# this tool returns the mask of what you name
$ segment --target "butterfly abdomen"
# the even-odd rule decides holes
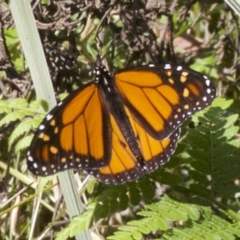
[[[126,145],[123,141],[121,143],[123,147],[125,147],[129,146],[129,147],[133,154],[137,162],[143,167],[144,165],[144,160],[139,147],[136,136],[134,132],[129,119],[126,113],[126,111],[124,107],[124,102],[120,95],[119,91],[116,87],[113,77],[108,74],[108,72],[103,72],[106,74],[102,74],[99,77],[98,81],[102,98],[104,98],[103,104],[105,104],[105,107],[111,116],[116,122],[123,136],[127,143]],[[114,131],[113,127],[110,131]]]

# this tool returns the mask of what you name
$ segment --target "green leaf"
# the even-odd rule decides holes
[[[38,100],[33,101],[29,104],[29,108],[33,109],[31,110],[35,110],[44,109],[46,112],[48,109],[48,103],[47,105],[46,101],[40,99],[36,99]],[[45,114],[45,112],[42,113]]]
[[[15,122],[16,120],[20,120],[24,118],[24,117],[28,115],[29,114],[23,111],[17,111],[15,112],[11,112],[9,113],[4,117],[0,120],[0,127],[4,125],[6,125],[12,122]]]
[[[21,139],[16,143],[15,147],[15,151],[16,153],[20,151],[24,150],[29,147],[32,141],[33,135],[31,135],[33,134],[29,135]]]
[[[65,228],[58,233],[56,237],[56,240],[60,240],[70,238],[68,237],[72,237],[78,233],[88,229],[92,220],[93,212],[95,205],[96,204],[92,204],[88,206],[88,210],[87,210],[80,215],[72,219],[70,224]]]
[[[17,99],[13,99],[9,100],[9,107],[13,108],[14,110],[14,108],[19,109],[28,107],[28,103],[26,99],[24,98],[15,98]]]
[[[240,127],[236,126],[239,115],[235,114],[223,113],[223,108],[225,112],[232,102],[223,99],[219,99],[213,102],[214,107],[211,108],[200,117],[195,117],[196,127],[193,129],[189,129],[189,133],[186,140],[188,144],[186,149],[191,159],[189,173],[193,182],[195,183],[190,184],[190,189],[196,193],[209,198],[214,191],[216,196],[227,197],[233,197],[236,191],[240,191],[240,188],[234,184],[235,179],[238,178],[240,170],[240,157],[239,159],[240,151],[239,149],[240,145],[240,140],[236,137]],[[197,120],[201,122],[201,124],[197,124]],[[210,180],[205,177],[210,176]],[[218,107],[217,103],[222,105]]]
[[[9,148],[11,148],[14,141],[18,138],[24,134],[28,133],[33,126],[32,127],[33,120],[31,119],[27,119],[29,120],[26,120],[22,122],[20,122],[17,126],[12,132],[9,139]]]
[[[8,101],[4,100],[0,100],[0,113],[9,113],[13,110],[11,109],[13,108],[9,107]]]

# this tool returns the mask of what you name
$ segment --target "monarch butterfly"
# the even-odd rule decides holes
[[[173,64],[167,64],[158,66],[152,65],[120,71],[114,75],[110,73],[101,65],[94,67],[95,79],[70,95],[56,106],[45,118],[34,136],[31,147],[27,154],[27,162],[29,170],[36,175],[45,176],[71,168],[81,168],[98,178],[101,182],[119,184],[137,179],[142,175],[153,171],[166,162],[175,150],[180,133],[179,127],[187,117],[209,105],[215,97],[216,91],[214,86],[208,78],[192,70]]]

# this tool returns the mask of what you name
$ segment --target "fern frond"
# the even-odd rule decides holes
[[[91,203],[93,204],[88,205],[88,209],[80,215],[72,219],[70,224],[65,228],[57,234],[56,240],[69,239],[67,238],[72,237],[78,233],[88,229],[92,221],[93,211],[95,207],[95,203]]]
[[[198,204],[191,204],[181,203],[172,199],[166,195],[159,202],[150,205],[146,205],[146,210],[138,213],[139,216],[144,216],[144,218],[137,221],[131,221],[127,223],[127,225],[119,227],[113,236],[108,237],[107,239],[116,240],[125,239],[136,240],[140,239],[152,232],[162,237],[161,239],[171,239],[177,240],[182,239],[186,240],[205,239],[235,239],[236,236],[240,236],[240,224],[233,224],[222,218],[216,215],[211,211],[210,207],[197,205]]]
[[[38,127],[44,115],[42,109],[46,107],[44,102],[38,100],[34,101],[29,104],[26,99],[20,98],[16,99],[0,100],[0,112],[3,115],[0,120],[0,127],[6,127],[11,126],[9,139],[8,141],[9,149],[13,147],[13,144],[16,144],[15,149],[16,152],[24,149],[29,146],[30,141],[32,137],[28,137],[27,136],[25,140],[25,135],[33,128]],[[33,115],[38,115],[34,118],[32,118]]]
[[[42,101],[35,101],[30,104],[28,103],[26,99],[20,98],[16,98],[18,99],[1,100],[0,103],[0,113],[2,113],[6,115],[2,117],[0,121],[0,127],[1,127],[17,120],[22,120],[27,116],[32,116],[35,114],[43,114],[43,112],[40,108],[40,104],[42,104]]]
[[[192,221],[184,226],[180,226],[172,229],[164,233],[163,236],[164,239],[178,240],[182,239],[186,240],[205,239],[227,239],[225,240],[232,239],[232,240],[236,239],[236,236],[240,237],[240,227],[236,228],[236,226],[219,217],[215,215],[212,215],[210,219],[203,218],[198,221]]]
[[[138,205],[141,200],[145,200],[146,202],[150,202],[154,199],[155,193],[155,184],[147,176],[142,178],[135,182],[127,183],[123,185],[113,186],[104,185],[100,184],[98,191],[95,194],[98,196],[96,200],[97,204],[94,213],[94,220],[98,220],[98,219],[107,217],[112,214],[116,212],[125,210],[129,205],[134,206]]]
[[[42,117],[38,116],[36,118],[32,118],[26,119],[22,122],[21,122],[17,125],[16,126],[12,132],[9,138],[9,150],[13,145],[14,143],[18,141],[22,141],[24,139],[18,139],[23,136],[27,133],[32,129],[36,129],[38,127],[42,120]],[[18,150],[22,150],[25,148],[29,146],[30,145],[23,144],[27,146],[22,149],[19,149],[19,148],[15,146],[15,152],[20,151]],[[20,147],[20,145],[24,146],[21,144],[19,144]],[[27,139],[26,142],[24,143],[27,143]],[[32,140],[32,137],[31,138]]]
[[[194,117],[194,121],[200,122],[201,124],[196,125],[195,129],[190,129],[187,139],[187,151],[190,156],[190,164],[191,168],[189,172],[191,178],[195,182],[189,186],[194,192],[209,198],[224,197],[226,198],[233,197],[236,192],[240,190],[240,188],[233,183],[239,177],[240,167],[240,150],[239,152],[240,144],[240,139],[236,137],[239,130],[239,128],[236,124],[237,119],[239,118],[239,114],[230,114],[227,110],[232,101],[228,101],[218,98],[214,103],[211,109],[202,116]]]
[[[165,195],[162,200],[156,203],[150,205],[146,205],[146,211],[139,211],[138,215],[145,217],[136,221],[132,221],[128,222],[126,226],[122,226],[117,229],[119,230],[115,232],[113,236],[108,237],[107,239],[142,239],[142,235],[147,234],[151,232],[155,232],[158,230],[165,231],[169,229],[171,225],[170,222],[178,221],[185,222],[190,219],[198,220],[200,217],[201,207],[193,204],[188,204],[188,205],[174,201]]]
[[[107,237],[109,238],[106,239],[122,240],[128,239],[130,240],[134,239],[138,240],[137,239],[141,240],[143,238],[143,234],[149,234],[150,232],[150,230],[148,226],[156,226],[156,219],[154,222],[153,219],[147,218],[141,220],[135,221],[137,220],[129,222],[128,225],[122,226],[118,228],[119,230],[117,233],[116,231],[114,236]]]
[[[8,124],[12,122],[15,122],[16,120],[20,120],[29,115],[28,114],[28,113],[24,111],[20,110],[21,111],[11,112],[9,113],[0,120],[0,127],[1,127]]]
[[[33,137],[33,134],[30,135],[25,137],[19,140],[16,145],[14,149],[14,150],[16,153],[29,147]]]
[[[4,100],[0,100],[0,114],[4,113],[8,113],[12,111],[11,107],[9,107],[8,102]]]
[[[19,123],[14,130],[13,130],[9,139],[9,147],[10,149],[12,145],[15,140],[27,132],[29,132],[33,126],[32,121],[33,123],[32,119],[28,119],[24,121]],[[38,120],[39,124],[41,123]]]

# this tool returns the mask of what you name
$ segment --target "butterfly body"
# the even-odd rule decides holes
[[[215,95],[215,89],[210,80],[198,73],[175,65],[166,64],[161,66],[149,66],[125,70],[112,76],[103,66],[97,66],[95,70],[95,81],[88,84],[70,95],[47,115],[43,121],[33,140],[32,146],[27,156],[28,168],[36,175],[44,176],[70,168],[81,168],[98,178],[101,182],[118,184],[134,180],[146,173],[151,172],[167,161],[175,150],[180,133],[179,127],[186,118],[210,104]]]
[[[120,96],[119,92],[115,84],[114,78],[109,73],[103,66],[99,66],[101,75],[97,78],[98,85],[101,93],[101,98],[105,100],[101,102],[106,106],[107,112],[111,114],[116,121],[117,124],[127,142],[127,143],[130,147],[131,151],[133,152],[139,163],[142,162],[142,155],[141,153],[132,128],[130,122],[124,109],[124,101]],[[109,130],[111,136],[111,129],[110,131]],[[99,70],[94,70],[97,71]],[[109,118],[109,114],[108,115]]]

